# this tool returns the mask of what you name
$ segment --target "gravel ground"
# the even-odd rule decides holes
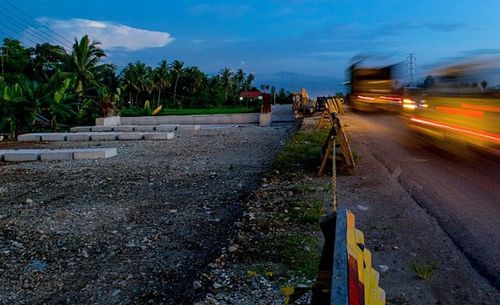
[[[252,127],[179,132],[174,140],[166,141],[154,141],[36,144],[36,148],[93,147],[118,147],[118,156],[110,159],[55,162],[7,163],[0,164],[0,304],[190,304],[203,293],[203,289],[193,290],[193,282],[234,235],[234,222],[243,214],[242,204],[251,192],[256,189],[271,160],[288,136],[294,132],[295,127],[289,124],[266,128]],[[16,148],[16,144],[0,142],[0,148]]]

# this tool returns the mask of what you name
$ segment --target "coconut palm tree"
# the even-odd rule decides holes
[[[162,91],[163,91],[171,86],[171,83],[169,77],[169,68],[166,60],[162,60],[159,65],[159,66],[154,69],[152,75],[151,75],[154,88],[157,90],[157,106],[161,105],[160,104],[161,96]]]
[[[95,41],[90,41],[89,35],[84,35],[79,41],[75,39],[75,42],[73,46],[72,51],[69,57],[68,70],[75,75],[76,82],[74,89],[76,93],[81,94],[87,89],[92,86],[99,87],[99,85],[95,79],[95,71],[102,58],[106,56],[103,50],[99,47],[100,43]]]
[[[227,102],[228,100],[228,95],[231,90],[232,89],[234,84],[233,79],[233,73],[229,68],[225,68],[219,72],[219,74],[222,85],[224,92],[224,101]]]
[[[173,97],[174,105],[177,105],[177,88],[179,79],[183,72],[183,68],[184,64],[182,61],[176,60],[172,63],[171,68],[171,70],[175,78],[174,89]],[[179,104],[178,106],[180,107],[181,105]]]

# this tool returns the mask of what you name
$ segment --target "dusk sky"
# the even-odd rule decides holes
[[[269,79],[278,72],[287,72],[330,77],[343,80],[350,59],[359,53],[390,55],[394,61],[404,61],[410,52],[415,54],[417,61],[417,72],[423,73],[428,65],[452,58],[468,56],[475,54],[500,54],[500,22],[499,18],[500,0],[473,1],[469,0],[454,1],[444,0],[423,1],[381,0],[304,1],[300,0],[280,1],[195,1],[77,0],[67,1],[45,0],[0,0],[1,36],[9,35],[28,43],[29,32],[23,32],[12,20],[17,12],[8,3],[14,3],[25,12],[70,41],[87,33],[95,40],[99,40],[109,56],[108,60],[121,67],[129,62],[140,60],[154,66],[162,59],[172,60],[179,59],[190,65],[195,65],[209,73],[214,73],[224,67],[239,68],[255,73],[258,79]]]

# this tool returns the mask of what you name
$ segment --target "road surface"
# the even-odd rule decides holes
[[[436,218],[439,224],[469,260],[474,268],[482,275],[487,278],[496,289],[500,290],[500,159],[477,153],[464,156],[450,153],[436,147],[409,130],[402,118],[394,114],[370,113],[349,113],[348,115],[349,128],[355,129],[357,134],[361,135],[361,143],[367,146],[374,158],[384,165],[392,175],[430,215]]]

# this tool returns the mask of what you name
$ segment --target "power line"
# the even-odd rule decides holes
[[[30,19],[36,24],[42,27],[43,28],[47,29],[47,30],[55,35],[60,38],[71,46],[72,46],[73,43],[66,38],[61,35],[44,24],[40,22],[33,17],[22,10],[11,2],[7,0],[4,0],[4,2],[8,4],[23,15]],[[67,47],[67,45],[63,44],[64,45]]]
[[[4,21],[8,21],[11,26],[15,27],[20,30],[19,31],[20,33],[24,33],[25,35],[29,34],[34,40],[38,40],[42,42],[46,41],[46,38],[34,32],[29,28],[25,28],[22,24],[13,19],[9,16],[4,13],[5,12],[0,11],[0,15],[4,16]]]
[[[53,41],[61,45],[61,42],[54,39],[51,35],[47,35],[47,33],[35,28],[35,26],[28,21],[26,21],[20,16],[11,11],[5,7],[0,7],[5,11],[11,14],[9,15],[0,11],[0,13],[10,20],[10,22],[15,24],[25,32],[29,33],[32,37],[36,37],[36,39],[40,39],[42,43],[47,42]],[[62,46],[68,47],[64,42]]]
[[[11,31],[13,33],[17,33],[18,31],[12,28],[8,25],[3,24],[2,27],[7,29]],[[37,43],[30,38],[25,36],[24,38],[25,38],[31,42],[36,45]],[[12,34],[10,35],[5,35],[8,37],[14,37],[15,35],[16,34],[12,35]]]

